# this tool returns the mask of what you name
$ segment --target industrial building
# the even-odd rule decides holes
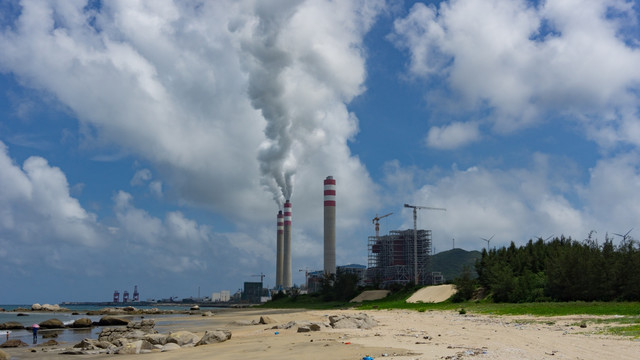
[[[430,265],[429,261],[432,241],[431,230],[416,230],[417,240],[417,255],[414,251],[414,229],[400,230],[390,231],[388,235],[380,236],[369,236],[368,241],[368,266],[366,283],[384,288],[394,284],[404,285],[410,283],[417,283],[423,285],[431,284],[432,280],[429,271]],[[414,266],[417,262],[417,282],[414,273]]]

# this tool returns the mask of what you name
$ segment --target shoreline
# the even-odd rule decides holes
[[[219,312],[210,317],[187,315],[173,318],[171,324],[155,325],[158,332],[189,331],[202,336],[206,330],[225,329],[232,331],[232,338],[222,343],[180,349],[168,352],[152,352],[153,359],[185,359],[202,360],[212,358],[227,360],[242,358],[284,360],[303,359],[362,359],[366,354],[378,359],[400,360],[452,358],[505,359],[601,359],[605,358],[636,359],[640,349],[640,340],[621,336],[601,335],[601,330],[612,324],[592,325],[583,329],[575,323],[599,316],[568,316],[539,318],[528,316],[502,316],[467,314],[462,315],[452,311],[433,311],[419,312],[403,310],[338,310],[234,309]],[[327,322],[328,315],[353,315],[365,313],[377,321],[378,325],[370,329],[337,329],[326,327],[314,332],[299,333],[296,328],[274,330],[271,325],[248,325],[262,316],[272,317],[276,325],[291,322]],[[17,359],[65,359],[72,355],[62,355],[43,346],[32,348],[2,349]],[[102,355],[83,355],[82,358],[105,359],[115,356],[119,359],[143,359],[147,355]],[[69,348],[75,344],[65,344]]]

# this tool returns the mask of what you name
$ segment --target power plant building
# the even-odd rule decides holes
[[[367,283],[385,288],[392,284],[403,284],[414,283],[414,229],[390,231],[389,235],[381,236],[369,236],[368,241],[368,258]],[[417,230],[417,256],[418,284],[425,285],[433,283],[429,271],[430,266],[431,236],[431,230]]]

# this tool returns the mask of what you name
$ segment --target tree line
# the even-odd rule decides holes
[[[473,279],[468,268],[455,282],[459,290],[457,301],[467,300],[471,298],[477,285],[485,289],[495,302],[579,301],[640,301],[640,248],[635,240],[626,237],[617,245],[607,236],[602,244],[592,237],[593,231],[586,240],[579,242],[563,236],[546,242],[540,238],[536,241],[530,240],[526,245],[518,247],[512,242],[509,247],[482,251],[482,256],[476,263],[475,268],[478,275],[477,279]]]

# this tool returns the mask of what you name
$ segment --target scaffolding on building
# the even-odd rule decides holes
[[[390,231],[388,235],[380,236],[369,236],[368,241],[368,260],[367,283],[385,288],[393,284],[403,285],[414,282],[414,229]],[[432,280],[429,271],[431,247],[431,230],[417,230],[417,255],[418,283],[422,285],[431,284]]]

